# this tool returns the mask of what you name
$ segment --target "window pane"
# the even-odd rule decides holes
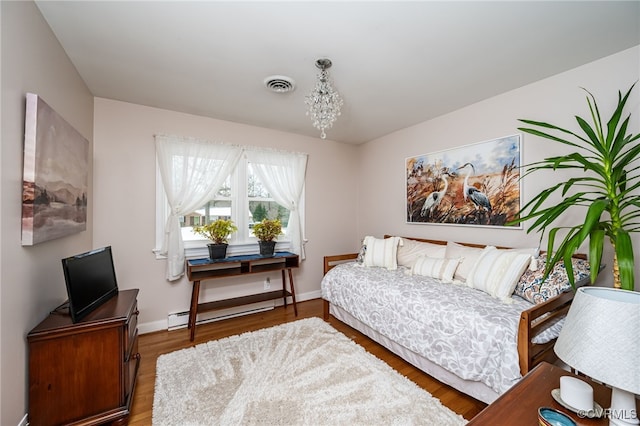
[[[205,223],[209,223],[214,221],[218,219],[231,219],[231,207],[232,205],[231,200],[212,200],[204,206],[202,210],[198,211],[204,211],[203,215],[205,219]]]
[[[231,219],[231,214],[232,204],[231,200],[212,200],[204,206],[191,213],[180,218],[180,224],[182,228],[182,232],[183,240],[187,241],[188,240],[203,239],[203,237],[192,232],[192,227],[206,224],[221,218],[224,219]]]
[[[231,178],[229,175],[216,195],[216,199],[210,201],[203,206],[188,214],[180,217],[180,225],[182,229],[183,241],[196,240],[202,240],[203,237],[192,232],[192,228],[196,226],[200,226],[216,220],[220,218],[227,219],[231,219],[232,210],[231,191]]]
[[[275,202],[260,180],[254,173],[250,162],[248,163],[247,172],[247,190],[250,216],[249,221],[250,236],[254,237],[252,230],[253,224],[261,221],[266,218],[271,219],[279,218],[282,224],[283,231],[286,235],[286,229],[288,225],[289,214],[289,210]]]
[[[256,223],[261,221],[265,218],[273,219],[275,218],[279,218],[282,224],[283,228],[286,228],[288,224],[289,214],[289,210],[280,205],[274,201],[260,200],[255,200],[253,201],[249,201],[249,207],[251,214],[251,222]]]
[[[231,197],[231,176],[228,176],[224,182],[219,190],[218,190],[216,198],[227,198]]]
[[[253,198],[271,198],[271,196],[268,192],[264,187],[262,183],[254,173],[250,162],[248,164],[247,179],[247,183],[248,197]]]

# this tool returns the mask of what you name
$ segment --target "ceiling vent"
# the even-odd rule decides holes
[[[264,81],[265,86],[272,91],[278,93],[285,93],[290,92],[294,90],[295,86],[293,79],[285,76],[277,75],[267,77]]]

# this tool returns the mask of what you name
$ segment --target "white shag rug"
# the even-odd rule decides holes
[[[441,404],[438,400],[355,343],[320,318],[310,318],[209,342],[160,356],[157,361],[153,409],[153,425],[159,425],[384,425],[464,425],[466,420]]]

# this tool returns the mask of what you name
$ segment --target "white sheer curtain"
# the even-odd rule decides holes
[[[267,150],[250,149],[246,151],[247,159],[251,163],[255,173],[276,202],[289,209],[290,213],[288,225],[288,236],[291,241],[292,251],[299,255],[301,259],[305,259],[304,246],[304,235],[302,235],[302,220],[299,206],[304,186],[307,161],[307,154]]]
[[[179,221],[179,216],[192,212],[213,198],[237,163],[242,154],[242,147],[191,138],[185,138],[176,136],[158,135],[155,138],[157,158],[162,181],[171,210],[165,226],[165,237],[160,253],[167,256],[167,267],[166,276],[168,280],[176,280],[184,274],[185,262],[184,248]]]

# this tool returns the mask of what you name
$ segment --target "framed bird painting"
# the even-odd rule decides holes
[[[522,156],[521,143],[521,135],[517,134],[445,150],[407,158],[405,162],[406,182],[406,217],[408,223],[490,226],[514,229],[521,229],[522,225],[505,225],[510,221],[516,218],[521,208],[521,190],[520,169]]]

